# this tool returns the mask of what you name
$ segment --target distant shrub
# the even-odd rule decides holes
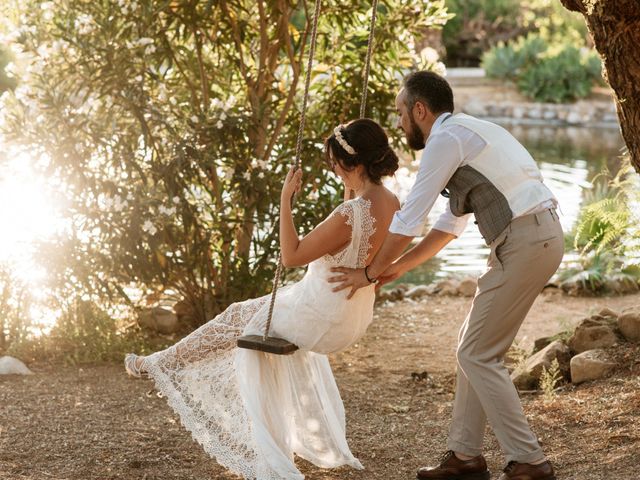
[[[486,52],[483,58],[483,65],[488,77],[508,79],[515,82],[521,92],[539,102],[562,103],[574,101],[589,96],[595,81],[602,82],[600,57],[596,53],[570,45],[551,46],[541,35],[530,35],[512,44],[501,44]]]
[[[524,37],[514,44],[506,44],[502,43],[488,51],[483,55],[482,64],[488,77],[516,80],[522,71],[534,63],[540,54],[544,53],[548,47],[547,42],[539,36],[533,35]]]

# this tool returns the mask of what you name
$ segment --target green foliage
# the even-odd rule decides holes
[[[575,46],[566,45],[555,55],[545,56],[525,70],[518,82],[519,89],[526,95],[539,102],[563,103],[571,102],[589,95],[591,91],[594,81],[587,59],[587,55],[583,55]],[[592,53],[592,57],[598,54]]]
[[[9,265],[4,264],[0,264],[0,357],[13,344],[23,341],[29,334],[30,323],[29,310],[33,300],[26,283],[17,278],[13,273]]]
[[[483,55],[483,65],[489,77],[506,79],[515,81],[522,92],[536,101],[557,103],[570,102],[589,95],[594,83],[601,80],[601,65],[599,56],[595,52],[582,50],[568,44],[556,46],[550,45],[541,35],[528,35],[511,44],[500,44]]]
[[[543,366],[541,376],[539,380],[539,385],[543,393],[544,402],[549,403],[553,401],[557,395],[555,390],[557,385],[562,379],[559,363],[557,359],[554,359],[551,363],[549,370]]]
[[[76,364],[109,361],[120,362],[126,353],[133,352],[149,353],[153,350],[151,342],[143,336],[137,327],[122,325],[92,302],[83,300],[74,300],[63,306],[62,314],[49,334],[45,336],[23,338],[9,346],[8,353],[27,361],[33,359]],[[162,348],[166,345],[155,343],[154,348]]]
[[[547,51],[548,45],[542,37],[534,35],[529,35],[512,44],[500,44],[483,55],[482,63],[488,77],[495,78],[503,78],[515,81],[522,73],[523,69],[528,68],[537,61],[539,55]]]
[[[501,43],[510,44],[530,34],[538,36],[550,44],[571,44],[581,46],[586,44],[587,30],[584,20],[579,13],[567,11],[557,0],[534,0],[530,1],[514,0],[446,0],[447,10],[456,16],[445,25],[443,32],[443,39],[447,52],[447,65],[478,65],[484,53]],[[501,52],[500,55],[507,56],[509,52]]]
[[[43,171],[59,184],[68,227],[59,237],[40,246],[40,261],[51,274],[51,285],[60,299],[89,295],[100,307],[128,305],[132,308],[163,296],[187,300],[202,323],[232,302],[268,292],[275,268],[279,192],[287,166],[293,160],[300,117],[302,82],[309,46],[309,4],[280,2],[231,2],[87,2],[83,0],[40,1],[30,0],[20,3],[21,24],[17,41],[22,69],[15,92],[5,97],[3,108],[5,137],[43,157]],[[326,173],[320,148],[323,139],[337,123],[358,117],[371,2],[355,1],[323,3],[302,154],[306,185],[297,207],[297,224],[306,232],[333,209],[341,197],[336,178]],[[385,124],[393,108],[400,72],[414,68],[413,38],[426,28],[441,26],[448,18],[441,2],[391,0],[379,6],[367,115]]]
[[[605,171],[594,180],[594,187],[586,196],[574,228],[570,235],[573,239],[573,248],[579,252],[578,264],[567,268],[559,273],[560,280],[580,283],[584,290],[596,293],[606,292],[608,283],[614,281],[622,285],[635,286],[640,278],[640,230],[634,205],[638,205],[637,180],[627,156],[615,176]]]

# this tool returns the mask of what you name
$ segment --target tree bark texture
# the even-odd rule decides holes
[[[622,135],[629,151],[631,161],[636,171],[640,174],[640,0],[560,0],[567,10],[579,12],[584,16],[596,48],[603,60],[605,78],[615,93],[617,112],[621,127]]]

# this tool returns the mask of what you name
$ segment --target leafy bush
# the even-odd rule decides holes
[[[2,114],[6,138],[43,157],[42,170],[59,185],[68,227],[59,237],[39,247],[40,260],[51,275],[51,286],[63,297],[80,298],[87,294],[100,308],[139,305],[165,294],[187,301],[201,324],[232,302],[268,292],[274,274],[277,245],[278,200],[284,172],[293,159],[300,120],[302,83],[309,47],[309,2],[267,2],[258,9],[252,1],[226,2],[157,2],[150,0],[107,2],[27,0],[0,6],[0,17],[15,4],[21,10],[12,16],[21,20],[11,47],[17,56],[19,86],[3,97]],[[322,140],[337,123],[358,117],[371,3],[358,0],[347,9],[340,1],[323,2],[303,147],[303,166],[307,183],[297,205],[297,224],[306,232],[331,210],[340,196],[337,179],[327,174],[321,153]],[[386,124],[399,83],[398,73],[414,67],[413,39],[427,28],[442,26],[448,17],[441,2],[391,0],[379,6],[367,115]]]
[[[573,248],[580,254],[577,263],[562,270],[558,275],[560,280],[580,284],[584,291],[595,293],[603,293],[609,291],[609,284],[613,282],[620,285],[622,290],[636,291],[640,275],[640,231],[637,213],[633,209],[640,199],[637,192],[637,179],[633,171],[628,157],[625,157],[621,168],[614,177],[606,170],[594,180],[594,189],[587,194],[573,230],[569,235],[573,240]]]
[[[500,44],[483,55],[483,66],[489,77],[509,79],[516,82],[520,90],[526,95],[540,102],[560,103],[574,101],[589,95],[594,83],[600,79],[601,64],[600,59],[596,52],[582,50],[567,44],[556,46],[551,45],[539,35],[530,35],[511,44]]]
[[[518,87],[526,95],[540,102],[563,103],[574,101],[589,95],[593,86],[594,80],[590,71],[586,64],[586,57],[575,47],[568,45],[561,49],[557,55],[551,55],[542,58],[523,71],[522,75],[518,81]]]
[[[515,80],[521,75],[522,70],[529,67],[537,60],[538,56],[546,51],[548,46],[545,40],[539,36],[534,35],[530,35],[526,37],[523,37],[517,42],[513,44],[500,44],[484,54],[482,60],[482,64],[488,77]]]

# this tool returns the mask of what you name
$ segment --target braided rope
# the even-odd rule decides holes
[[[377,15],[377,8],[378,0],[373,0],[372,8],[372,12],[369,32],[367,53],[365,63],[365,68],[363,82],[363,90],[360,111],[360,118],[365,118],[365,113],[367,100],[368,84],[370,69],[370,64],[373,48],[375,27]]]
[[[321,0],[316,0],[314,10],[310,47],[309,55],[305,77],[305,84],[302,109],[301,116],[297,138],[294,166],[299,169],[306,114],[312,69],[317,37],[317,27],[320,10]],[[263,339],[266,340],[270,330],[277,291],[282,271],[281,252],[278,253],[276,274],[273,280],[272,293],[269,308],[268,317]],[[295,201],[295,195],[291,200],[292,206]]]
[[[296,152],[294,164],[297,170],[300,166],[300,162],[304,130],[312,69],[317,37],[317,27],[320,10],[320,6],[321,0],[316,0],[315,4],[310,46],[307,68],[305,75],[305,84],[301,116],[296,145]],[[362,96],[360,112],[360,117],[363,118],[366,106],[368,82],[372,52],[374,31],[377,13],[377,6],[378,0],[373,0],[372,10],[373,9],[369,33],[367,54],[365,64],[363,93]],[[263,339],[266,340],[270,330],[275,302],[277,292],[282,272],[281,252],[278,252],[277,267],[273,282],[267,322],[265,328]],[[292,206],[295,202],[295,196],[291,198]]]

